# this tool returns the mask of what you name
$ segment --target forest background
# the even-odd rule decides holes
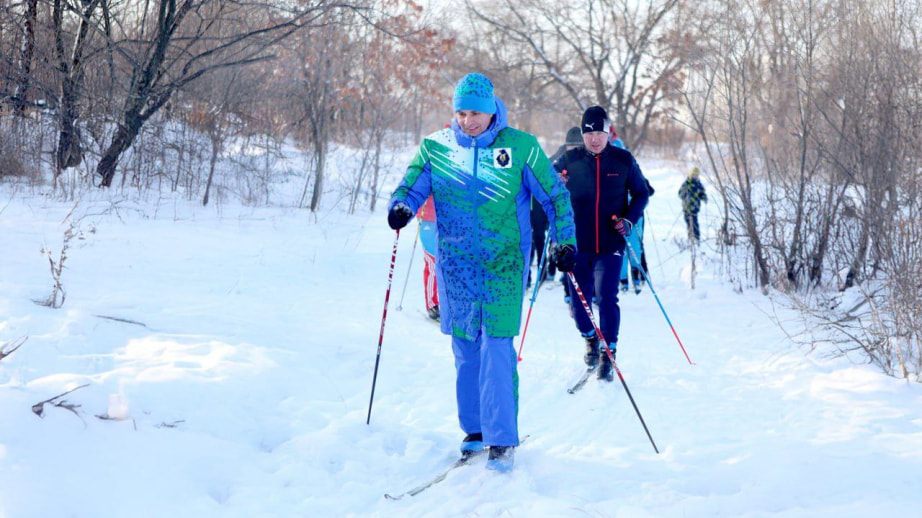
[[[323,206],[348,212],[381,210],[391,149],[411,146],[449,121],[451,86],[467,71],[487,73],[510,110],[513,125],[537,135],[551,154],[587,105],[605,106],[622,138],[638,157],[672,157],[700,164],[722,221],[715,238],[725,279],[739,290],[755,287],[800,312],[802,323],[779,322],[799,344],[874,364],[888,374],[918,381],[922,375],[922,166],[922,5],[916,0],[731,0],[685,1],[577,0],[563,4],[533,0],[465,0],[451,5],[394,0],[27,0],[2,2],[0,10],[0,179],[12,192],[79,202],[86,192],[104,190],[115,200],[178,193],[207,205],[233,200],[255,206],[292,205],[315,217]],[[298,199],[273,199],[273,183],[300,181]],[[58,282],[73,221],[56,256],[49,254],[52,275]],[[347,166],[327,161],[336,147],[352,149],[356,160]],[[304,153],[294,162],[281,150],[292,142]],[[44,305],[63,306],[63,293],[55,289]],[[693,266],[697,251],[686,246]],[[0,356],[15,346],[6,342]]]

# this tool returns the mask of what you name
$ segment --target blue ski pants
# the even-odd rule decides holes
[[[515,446],[519,444],[517,425],[518,392],[517,358],[512,337],[488,337],[484,329],[472,340],[452,336],[452,345],[457,373],[456,392],[459,421],[462,430],[467,434],[482,433],[484,444],[490,446]]]

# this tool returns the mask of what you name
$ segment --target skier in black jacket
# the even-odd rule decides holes
[[[600,329],[614,354],[617,345],[620,322],[620,309],[618,305],[618,286],[625,247],[625,236],[630,234],[632,226],[642,215],[649,196],[645,179],[631,152],[611,145],[609,141],[609,122],[605,110],[599,106],[592,106],[583,113],[581,128],[584,145],[566,152],[554,162],[554,166],[566,184],[574,211],[577,242],[576,262],[573,273],[587,301],[595,299],[598,304]],[[606,354],[602,353],[600,361],[599,338],[576,293],[570,285],[571,311],[577,327],[586,341],[585,363],[591,367],[599,366],[598,379],[613,380],[612,366]],[[565,255],[564,247],[559,247],[555,254]]]

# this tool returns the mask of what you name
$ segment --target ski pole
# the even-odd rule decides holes
[[[399,233],[399,228],[396,232],[391,260],[389,270],[387,288],[385,298],[382,318],[377,349],[377,354],[375,363],[371,393],[366,424],[370,424],[370,419],[380,359],[389,298],[390,295],[398,247]]]
[[[674,327],[655,290],[653,285],[644,269],[640,267],[641,272],[650,289],[653,294],[658,305],[673,333],[681,349],[690,365],[696,365],[691,360]],[[629,252],[636,261],[640,264],[636,254],[632,246],[629,241],[625,240]]]
[[[536,299],[542,273],[543,273],[549,249],[550,239],[550,226],[545,234],[545,244],[539,264],[537,278],[534,286],[525,324],[523,331],[517,358],[518,362],[523,361],[522,352],[524,345],[531,314]]]
[[[408,283],[409,277],[411,272],[413,261],[415,257],[415,252],[417,244],[418,243],[421,230],[421,221],[418,221],[416,237],[415,237],[411,253],[410,261],[408,267],[400,301],[396,310],[398,311],[402,311],[402,303],[404,299]]]
[[[657,241],[654,234],[653,229],[654,225],[651,224],[649,229],[650,235],[650,240],[652,240],[656,254],[656,257],[660,267],[660,271],[661,275],[664,273],[663,266],[664,261],[663,260],[657,244]]]
[[[615,361],[614,356],[607,341],[603,335],[593,316],[592,311],[571,270],[567,274],[595,330],[605,347],[605,351],[635,411],[656,453],[659,453],[658,449],[638,408],[622,374]]]

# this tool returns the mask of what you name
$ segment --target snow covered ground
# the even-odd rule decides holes
[[[520,430],[530,437],[517,453],[515,470],[508,475],[486,471],[481,459],[418,496],[388,502],[382,495],[402,492],[430,478],[454,459],[462,434],[456,424],[450,340],[424,318],[420,258],[413,261],[405,298],[400,297],[410,262],[414,226],[401,234],[370,427],[365,425],[394,233],[387,228],[384,212],[348,216],[329,210],[316,218],[304,211],[280,208],[208,207],[177,199],[159,199],[156,207],[126,200],[113,205],[107,193],[94,193],[76,205],[0,190],[0,344],[23,346],[0,361],[0,518],[245,517],[786,517],[910,517],[922,510],[922,387],[887,377],[872,368],[800,349],[770,320],[771,301],[754,291],[738,293],[720,278],[711,239],[705,241],[695,290],[689,289],[688,253],[678,250],[675,237],[684,234],[676,192],[686,165],[640,160],[657,191],[648,210],[646,246],[653,284],[695,366],[687,363],[651,292],[624,295],[619,366],[661,453],[656,455],[620,383],[591,383],[575,396],[565,390],[581,370],[582,342],[569,319],[558,283],[540,288],[520,365]],[[61,280],[68,298],[59,310],[34,304],[52,293],[46,248],[56,260],[71,222],[75,225]],[[70,394],[44,405],[41,419],[32,406],[85,384]],[[710,239],[715,224],[704,224]]]

